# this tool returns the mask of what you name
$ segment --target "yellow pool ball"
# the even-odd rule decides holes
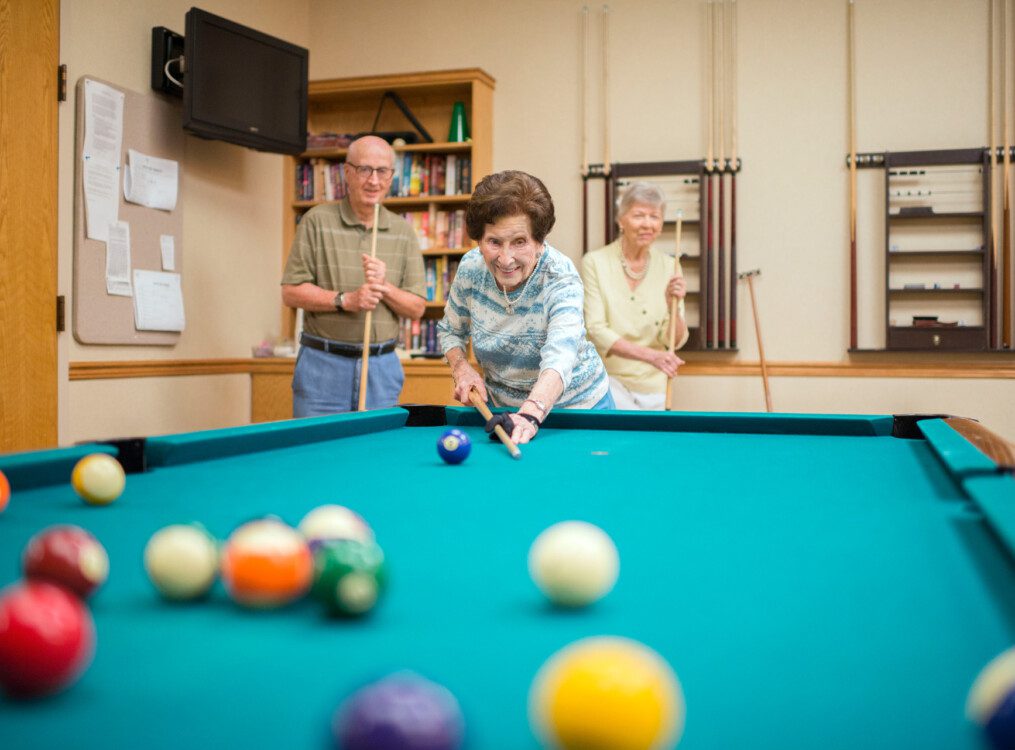
[[[125,485],[125,473],[119,462],[109,454],[90,454],[78,461],[73,470],[71,480],[72,487],[85,502],[94,505],[107,505],[117,499],[123,492]]]
[[[533,730],[546,746],[563,750],[658,750],[675,747],[683,732],[685,709],[683,694],[679,681],[667,662],[653,650],[636,641],[620,637],[602,636],[576,641],[554,654],[539,671],[530,690],[529,711]]]

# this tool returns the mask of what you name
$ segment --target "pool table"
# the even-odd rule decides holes
[[[0,698],[0,748],[328,747],[330,717],[343,698],[366,680],[407,668],[445,685],[458,697],[466,718],[467,747],[515,750],[539,747],[527,721],[527,696],[533,676],[551,653],[581,637],[611,633],[637,639],[665,656],[681,680],[688,710],[681,749],[748,748],[983,748],[979,730],[963,716],[967,692],[979,670],[1015,639],[1015,479],[942,418],[773,414],[554,412],[518,461],[489,439],[472,409],[427,406],[292,421],[0,457],[13,488],[10,506],[0,517],[0,586],[18,579],[20,554],[31,535],[47,525],[68,521],[88,528],[106,545],[111,561],[110,579],[91,601],[99,645],[93,663],[77,684],[55,697],[27,702]],[[144,575],[141,553],[150,535],[168,523],[199,521],[220,539],[245,521],[271,513],[293,524],[324,502],[349,505],[369,520],[387,554],[391,586],[376,611],[361,620],[332,620],[307,599],[277,611],[250,611],[230,602],[219,582],[206,600],[186,605],[162,602]],[[541,530],[564,519],[582,519],[603,527],[617,543],[621,558],[620,581],[605,599],[582,611],[559,610],[546,603],[527,574],[527,549]],[[120,451],[131,472],[123,496],[108,507],[85,506],[67,481],[75,460],[93,450]],[[442,463],[434,445],[445,424],[459,426],[473,437],[472,455],[459,466]]]

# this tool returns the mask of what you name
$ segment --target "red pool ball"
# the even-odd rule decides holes
[[[88,597],[108,578],[109,562],[106,551],[94,536],[85,529],[71,525],[61,525],[47,528],[32,537],[23,553],[23,571],[27,578],[44,580],[64,586],[84,599]]]
[[[10,496],[10,485],[6,476],[0,471],[0,512],[4,511],[8,504]]]
[[[91,662],[95,645],[94,624],[86,606],[75,596],[63,588],[43,581],[26,581],[9,587],[0,593],[0,686],[12,696],[33,697],[55,693],[72,684]]]

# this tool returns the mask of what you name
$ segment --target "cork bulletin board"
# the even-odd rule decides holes
[[[128,202],[123,198],[123,176],[129,148],[150,156],[182,162],[185,140],[178,103],[168,101],[151,92],[140,94],[99,79],[86,76],[77,81],[76,90],[72,328],[75,339],[84,344],[172,346],[179,340],[180,332],[136,330],[133,297],[106,294],[106,242],[87,238],[83,184],[82,155],[84,140],[85,80],[93,80],[124,93],[123,124],[118,193],[119,219],[130,225],[131,270],[162,271],[160,236],[174,236],[175,252],[174,272],[182,275],[183,222],[182,205],[182,179],[178,183],[177,206],[171,211],[156,209]]]

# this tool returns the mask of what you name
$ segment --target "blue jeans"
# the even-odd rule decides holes
[[[612,393],[608,390],[605,396],[591,408],[595,410],[612,410],[616,408]]]
[[[362,359],[337,355],[301,346],[296,363],[292,384],[294,418],[318,416],[357,410],[358,404]],[[404,381],[404,374],[399,360],[394,351],[386,354],[370,357],[367,390],[366,409],[388,408],[397,405]]]

